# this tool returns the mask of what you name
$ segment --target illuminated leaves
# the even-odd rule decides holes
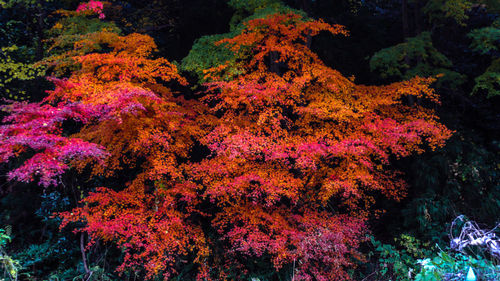
[[[323,63],[309,48],[311,37],[322,31],[346,35],[346,31],[340,26],[332,26],[320,21],[311,21],[294,14],[277,14],[261,19],[250,20],[240,35],[219,41],[244,57],[244,72],[228,82],[225,76],[224,65],[207,71],[209,94],[204,98],[215,114],[221,114],[221,123],[201,141],[213,152],[211,157],[194,165],[191,174],[195,182],[199,183],[212,203],[226,210],[216,216],[215,225],[234,251],[247,256],[259,257],[264,253],[271,254],[275,268],[296,261],[307,266],[299,268],[296,273],[300,280],[343,280],[349,278],[344,270],[357,255],[355,249],[363,233],[363,220],[374,201],[373,193],[379,193],[398,200],[405,195],[405,187],[397,172],[388,170],[391,156],[403,157],[415,152],[422,152],[425,145],[435,148],[442,146],[451,132],[437,122],[433,112],[420,106],[410,106],[405,103],[407,96],[438,103],[437,95],[428,85],[435,80],[417,77],[407,81],[384,86],[371,86],[357,85]],[[312,210],[329,210],[314,216]],[[331,253],[327,245],[335,245]],[[341,223],[339,216],[347,221]]]
[[[227,80],[225,65],[207,70],[207,92],[200,98],[187,100],[167,87],[167,83],[188,84],[177,72],[176,66],[161,58],[151,58],[157,47],[149,36],[137,34],[123,36],[108,30],[88,33],[68,41],[54,41],[54,48],[73,47],[47,60],[55,68],[68,73],[67,78],[52,78],[56,88],[39,104],[13,104],[5,107],[10,113],[0,131],[0,155],[3,162],[22,154],[32,156],[20,168],[11,172],[10,177],[28,182],[40,176],[42,185],[56,184],[66,169],[91,167],[91,177],[97,175],[112,182],[126,179],[124,186],[100,187],[83,199],[81,206],[62,214],[63,226],[73,222],[85,222],[83,229],[94,239],[114,243],[122,249],[126,255],[118,271],[143,270],[149,280],[160,274],[166,280],[180,273],[186,262],[193,263],[198,280],[218,280],[226,278],[232,269],[236,280],[244,279],[249,261],[259,259],[270,261],[276,270],[296,262],[294,274],[298,280],[348,280],[347,267],[352,268],[360,257],[357,248],[364,238],[365,223],[377,194],[400,200],[404,194],[404,185],[397,172],[389,170],[390,156],[403,157],[423,150],[425,146],[441,147],[451,132],[438,123],[434,111],[403,102],[408,96],[437,103],[437,96],[429,86],[433,79],[417,78],[385,86],[359,86],[339,72],[328,67],[310,50],[311,38],[322,31],[347,35],[343,27],[307,19],[291,12],[248,21],[241,33],[219,42],[238,54],[240,70]],[[94,12],[101,6],[85,4],[82,9]],[[69,132],[63,124],[69,120],[76,122]]]
[[[144,268],[148,271],[146,276],[150,279],[162,273],[167,281],[170,275],[177,273],[174,264],[178,263],[179,259],[191,252],[196,252],[199,260],[206,258],[209,254],[205,239],[200,226],[185,222],[191,214],[176,210],[174,200],[168,193],[164,194],[160,191],[152,195],[145,194],[143,190],[137,190],[133,188],[128,188],[120,192],[116,192],[109,189],[99,188],[96,193],[91,193],[85,200],[88,205],[75,210],[71,214],[67,213],[63,216],[72,220],[80,217],[85,219],[87,226],[82,230],[91,233],[92,237],[115,243],[125,250],[124,262],[118,270],[125,271],[131,267],[139,269]]]

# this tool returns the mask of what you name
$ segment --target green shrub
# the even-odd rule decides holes
[[[18,275],[18,271],[20,267],[19,262],[13,259],[6,253],[5,248],[6,244],[11,241],[11,238],[4,229],[0,229],[0,265],[1,269],[0,274],[0,280],[4,280],[4,278],[9,278],[5,280],[17,280]]]
[[[478,280],[490,281],[497,280],[500,276],[500,266],[496,265],[491,261],[481,258],[476,258],[471,256],[467,256],[460,253],[452,254],[442,251],[438,255],[432,258],[427,258],[419,260],[420,270],[416,276],[414,281],[464,281],[470,267],[473,271]]]

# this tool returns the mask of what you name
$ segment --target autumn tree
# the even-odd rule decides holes
[[[178,74],[175,65],[162,58],[152,58],[156,47],[151,37],[139,34],[120,35],[108,29],[72,37],[72,48],[50,59],[53,69],[62,69],[59,78],[51,78],[55,87],[41,103],[13,103],[2,108],[9,113],[0,129],[0,154],[2,163],[18,157],[26,157],[24,164],[9,173],[11,180],[38,181],[42,186],[61,185],[65,171],[74,169],[88,176],[88,186],[104,180],[109,186],[95,188],[83,199],[79,207],[59,215],[64,219],[62,227],[75,222],[85,224],[78,231],[89,233],[92,243],[99,240],[115,244],[124,251],[124,260],[118,271],[144,271],[146,278],[161,276],[166,280],[176,276],[192,276],[200,280],[239,280],[254,273],[248,268],[254,259],[270,261],[276,271],[289,265],[295,280],[350,280],[346,269],[354,267],[356,259],[363,259],[357,250],[366,232],[366,222],[376,197],[382,195],[399,201],[405,195],[405,185],[398,172],[391,169],[390,160],[442,146],[451,132],[439,123],[433,111],[422,106],[426,101],[438,103],[438,97],[428,85],[435,79],[419,77],[385,86],[356,85],[352,79],[325,65],[310,48],[312,37],[322,32],[347,36],[344,27],[310,19],[295,13],[277,13],[247,21],[237,35],[218,41],[237,56],[229,63],[205,70],[207,91],[192,100],[172,91],[169,84],[185,85],[186,81]],[[75,12],[103,19],[100,4],[87,4]],[[423,101],[412,105],[405,103],[407,95]],[[231,66],[238,68],[229,78],[226,74]],[[68,121],[75,123],[68,130]],[[192,270],[186,263],[195,264]]]
[[[348,33],[340,26],[332,26],[320,21],[311,21],[295,14],[277,14],[261,19],[250,20],[240,35],[218,42],[228,45],[244,59],[240,61],[245,72],[229,82],[224,80],[225,65],[209,70],[206,75],[215,82],[208,83],[211,94],[203,99],[213,105],[213,113],[221,116],[222,124],[216,127],[203,141],[211,150],[213,157],[198,164],[195,180],[202,181],[213,201],[228,209],[233,215],[220,214],[216,219],[226,240],[242,254],[250,256],[261,255],[264,249],[273,256],[275,267],[293,260],[299,261],[297,270],[302,279],[333,280],[348,278],[342,268],[351,265],[347,253],[356,248],[362,233],[363,222],[376,193],[398,200],[404,196],[404,184],[398,177],[398,173],[387,168],[391,156],[404,157],[413,152],[421,152],[423,143],[435,148],[443,145],[451,132],[438,123],[433,112],[418,105],[410,106],[402,102],[407,95],[437,103],[437,96],[429,86],[433,79],[417,77],[407,81],[380,87],[357,85],[323,63],[309,48],[311,37],[324,30],[337,35]],[[325,240],[324,231],[343,237],[345,253],[328,246],[339,242]],[[317,255],[301,246],[305,240],[321,249],[321,254]],[[299,233],[289,234],[282,229],[295,229]],[[294,240],[296,235],[305,239]]]
[[[10,115],[3,120],[7,123],[0,130],[1,147],[0,154],[3,162],[17,156],[29,157],[24,164],[9,173],[9,178],[27,182],[37,180],[43,186],[63,184],[63,173],[70,168],[82,171],[88,166],[92,177],[118,178],[118,172],[136,174],[123,192],[132,198],[142,210],[150,213],[140,213],[132,217],[124,212],[117,212],[113,215],[123,214],[115,223],[124,227],[123,232],[113,229],[112,222],[99,222],[88,216],[89,233],[96,223],[110,231],[106,238],[95,236],[106,241],[114,241],[131,250],[141,250],[142,242],[136,237],[135,243],[129,239],[136,234],[142,236],[155,235],[164,247],[159,247],[152,242],[142,254],[144,259],[151,259],[143,264],[151,276],[166,262],[163,258],[168,251],[176,252],[175,247],[181,240],[173,232],[165,239],[166,218],[157,213],[156,193],[151,193],[146,184],[168,176],[179,178],[177,163],[181,157],[187,158],[199,125],[196,112],[197,104],[176,96],[165,85],[170,82],[185,84],[185,80],[177,74],[176,67],[165,59],[151,59],[156,46],[151,37],[138,34],[122,36],[107,28],[81,35],[68,34],[55,38],[54,47],[72,45],[70,50],[56,52],[45,61],[60,78],[51,77],[55,87],[41,103],[12,103],[2,108]],[[146,231],[129,231],[133,221],[121,221],[128,216],[142,227],[154,227]],[[184,227],[178,231],[193,236],[199,232],[196,228],[189,230]],[[81,13],[90,13],[84,9],[75,13],[71,12],[62,15],[82,17]],[[100,15],[101,11],[98,6],[87,16]],[[130,255],[124,259],[128,265],[129,260],[137,261],[138,257]],[[160,225],[153,224],[151,214],[161,221]],[[166,212],[169,217],[176,216],[175,212]],[[63,77],[67,70],[71,71],[69,77]],[[55,28],[67,28],[60,25]]]

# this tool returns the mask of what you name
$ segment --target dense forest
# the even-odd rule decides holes
[[[333,281],[337,280],[380,281],[500,280],[500,0],[120,0],[101,1],[61,0],[0,0],[0,280],[102,281],[113,280],[166,280]]]

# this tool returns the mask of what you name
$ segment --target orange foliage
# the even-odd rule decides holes
[[[101,165],[93,165],[88,157],[72,159],[72,166],[82,169],[90,164],[94,175],[117,178],[126,174],[130,181],[125,187],[99,188],[84,199],[81,207],[63,214],[63,226],[75,221],[85,221],[83,229],[93,238],[115,243],[125,251],[125,260],[120,270],[144,268],[148,278],[161,274],[167,279],[178,273],[186,260],[195,263],[198,279],[241,279],[249,271],[245,266],[255,259],[269,258],[276,269],[295,263],[296,280],[348,280],[346,268],[355,266],[354,259],[361,258],[356,249],[364,238],[365,224],[376,193],[398,200],[404,196],[405,185],[389,165],[391,156],[402,157],[423,151],[425,145],[435,148],[443,145],[451,132],[439,123],[433,111],[404,101],[407,96],[437,103],[437,96],[429,86],[433,78],[418,78],[385,86],[360,86],[324,64],[308,47],[312,37],[322,31],[347,35],[343,27],[304,19],[294,14],[276,14],[263,19],[250,20],[241,35],[221,41],[243,55],[244,74],[225,82],[222,77],[224,66],[206,71],[210,79],[207,93],[200,101],[184,99],[165,87],[165,83],[175,81],[186,84],[174,65],[163,59],[149,58],[156,47],[150,37],[137,34],[122,36],[106,31],[90,34],[77,42],[72,50],[53,60],[57,65],[69,57],[81,66],[67,79],[55,80],[56,87],[43,102],[59,107],[79,105],[79,114],[64,117],[86,116],[78,132],[69,136],[104,148],[108,154]],[[104,53],[88,53],[105,44],[111,51]],[[197,155],[204,147],[210,153]],[[61,134],[61,130],[52,130],[53,135]]]
[[[212,82],[208,83],[209,93],[204,99],[208,104],[215,104],[212,109],[214,113],[222,116],[220,124],[201,141],[210,148],[213,156],[193,165],[190,175],[212,202],[225,211],[216,216],[218,230],[238,254],[250,256],[271,255],[276,268],[295,259],[300,261],[297,271],[299,278],[306,280],[339,280],[348,279],[344,269],[352,266],[351,259],[363,232],[362,226],[377,193],[399,200],[405,193],[405,186],[396,171],[391,171],[389,165],[390,156],[402,157],[414,152],[422,152],[425,143],[433,149],[443,145],[451,132],[438,122],[434,112],[417,105],[408,105],[404,100],[408,96],[437,103],[437,96],[429,86],[435,79],[417,77],[411,80],[384,86],[369,86],[357,85],[323,63],[308,47],[310,37],[324,30],[334,34],[347,34],[341,26],[331,26],[320,21],[307,21],[292,13],[248,21],[245,29],[239,36],[221,41],[249,60],[242,62],[246,73],[226,82],[223,75],[224,66],[206,71]],[[323,232],[344,237],[341,242],[329,242],[350,251],[336,256],[326,250],[322,253],[306,251],[295,237],[303,237],[299,230],[304,220],[311,224],[305,233],[321,236]],[[313,224],[307,215],[312,210],[322,211]],[[311,226],[322,225],[330,223],[323,231]],[[325,249],[327,242],[323,241],[316,250]],[[349,222],[339,223],[341,217]],[[326,256],[330,262],[322,262]]]

